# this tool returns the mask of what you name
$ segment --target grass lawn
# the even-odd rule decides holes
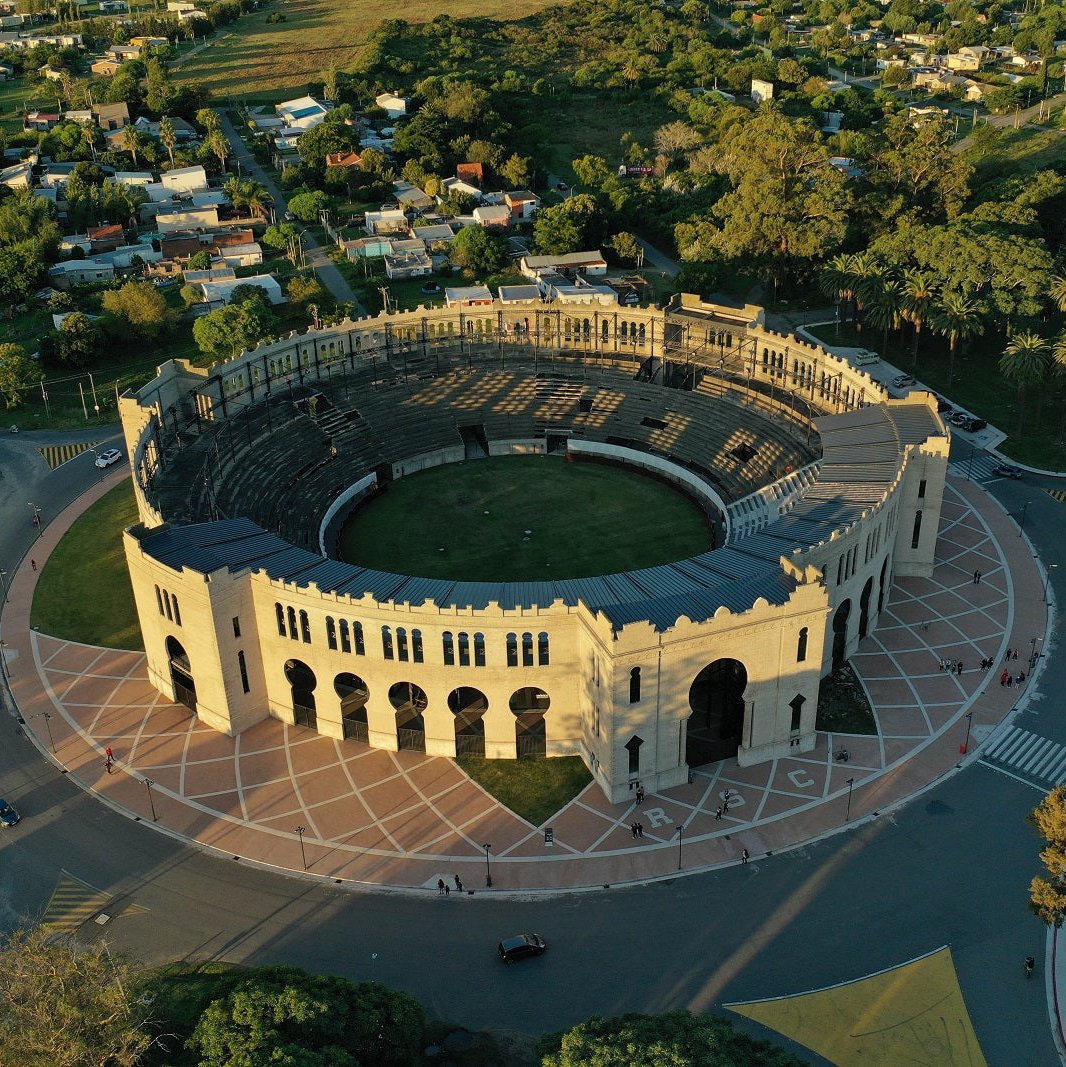
[[[822,679],[820,688],[816,722],[816,729],[825,732],[871,735],[877,732],[876,725],[869,701],[851,666],[845,663],[828,677]]]
[[[205,49],[187,58],[176,72],[178,80],[194,80],[205,84],[218,99],[242,98],[275,103],[306,91],[306,82],[317,80],[332,66],[342,69],[351,66],[363,47],[367,34],[385,19],[400,17],[414,23],[428,21],[445,12],[440,0],[414,0],[398,10],[385,0],[363,0],[359,3],[335,3],[324,0],[288,0],[282,5],[268,4],[243,16]],[[548,0],[468,0],[455,16],[520,19],[548,5]],[[282,11],[287,21],[271,25],[265,21],[272,11]]]
[[[478,757],[462,756],[456,761],[461,769],[497,800],[516,814],[539,828],[584,788],[593,778],[579,756],[513,760],[489,760]]]
[[[139,521],[131,481],[125,481],[106,495],[78,518],[43,568],[34,596],[30,626],[54,637],[95,645],[141,651],[144,647],[134,605],[132,589],[122,545],[122,529]]]
[[[911,357],[912,345],[908,337],[902,344],[892,339],[882,356],[946,398],[953,404],[983,418],[1009,436],[998,449],[1017,461],[1046,469],[1066,469],[1066,399],[1059,385],[1046,389],[1040,399],[1039,422],[1037,390],[1033,389],[1019,433],[1017,389],[999,371],[998,363],[1003,351],[1004,340],[996,336],[977,338],[966,352],[956,357],[953,381],[949,385],[947,345],[940,339],[927,337],[924,331],[916,368]],[[839,334],[833,324],[810,329],[812,334],[829,343],[865,347],[882,352],[882,333],[868,329],[856,334],[850,325],[840,327]]]
[[[685,558],[711,548],[710,533],[701,509],[685,495],[659,481],[620,467],[581,463],[541,455],[500,457],[448,465],[402,478],[354,514],[340,535],[339,558],[368,567],[435,578],[493,581],[565,579],[637,569]]]

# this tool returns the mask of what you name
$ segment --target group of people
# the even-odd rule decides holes
[[[630,827],[633,838],[644,838],[644,829],[643,824],[639,822],[635,822]]]
[[[450,896],[451,887],[440,877],[437,883],[438,895]],[[454,877],[455,888],[457,892],[461,893],[463,889],[463,884],[457,873]]]
[[[941,672],[946,672],[959,675],[963,674],[964,666],[962,661],[940,659],[939,664],[939,668]]]
[[[1009,669],[1005,668],[1000,675],[1000,685],[1009,688],[1016,684],[1021,686],[1024,682],[1026,677],[1024,671],[1019,671],[1016,676],[1012,675]]]

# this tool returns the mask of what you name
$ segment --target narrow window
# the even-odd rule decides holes
[[[926,493],[927,479],[921,479],[919,483],[918,494],[918,499],[924,499]]]
[[[838,560],[838,564],[836,580],[836,584],[839,586],[843,579],[844,556],[842,555]]]
[[[392,660],[394,656],[393,642],[391,630],[389,626],[383,626],[381,631],[383,654],[385,660]]]
[[[917,549],[919,544],[922,520],[922,511],[919,509],[915,514],[912,536],[911,549]]]
[[[279,603],[275,603],[277,625],[279,636],[286,637],[286,631],[284,611],[283,607]]]
[[[641,698],[641,667],[633,667],[630,673],[629,696],[630,704],[639,702]]]
[[[349,624],[347,620],[341,619],[339,625],[341,650],[346,653],[350,653],[351,651]]]
[[[413,661],[416,663],[424,663],[423,643],[421,631],[417,629],[413,629],[411,635]]]
[[[474,638],[474,666],[483,668],[486,664],[485,639],[483,633],[475,633]]]
[[[789,703],[792,710],[790,730],[793,734],[798,733],[801,728],[801,719],[802,709],[805,702],[805,696],[798,695]]]
[[[799,633],[796,658],[798,662],[804,662],[807,656],[808,634],[808,627],[802,627]]]
[[[239,617],[233,617],[232,622],[233,632],[234,638],[239,638],[241,635],[240,626],[240,622]]]
[[[518,666],[518,652],[517,635],[514,633],[508,633],[506,639],[506,662],[508,667],[514,667]]]
[[[634,775],[639,773],[639,754],[643,741],[638,737],[634,735],[625,745],[629,755],[628,768],[628,774]]]
[[[160,587],[155,584],[155,593],[157,601],[158,611],[161,616],[165,615]]]
[[[454,640],[451,632],[446,632],[442,635],[443,657],[445,665],[454,665],[455,661],[454,646]]]
[[[243,651],[239,651],[237,656],[243,693],[247,694],[250,690],[250,685],[246,666],[245,655]]]
[[[541,666],[549,665],[549,638],[547,632],[541,632],[538,636],[538,664]]]
[[[527,632],[522,634],[522,666],[530,667],[534,665],[533,642],[533,638],[532,634]]]
[[[402,662],[407,662],[409,658],[408,641],[407,632],[405,628],[397,628],[396,633],[397,658]]]
[[[171,600],[168,592],[164,589],[163,594],[165,613],[168,620],[172,620]]]
[[[171,598],[174,615],[174,620],[177,626],[181,626],[181,621],[179,605],[176,595],[172,595]]]
[[[365,648],[363,630],[361,622],[355,621],[352,625],[353,636],[356,654],[361,656],[365,655]]]
[[[458,633],[458,659],[459,665],[463,667],[470,666],[470,648],[469,635],[465,632]]]
[[[334,650],[338,649],[336,623],[333,617],[327,616],[325,621],[326,623],[327,645],[329,649]]]
[[[300,610],[300,624],[301,636],[304,643],[311,643],[311,636],[307,611]]]
[[[289,637],[293,640],[297,640],[298,638],[296,626],[296,615],[295,610],[291,605],[287,609],[287,614]]]

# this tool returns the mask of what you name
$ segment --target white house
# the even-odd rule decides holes
[[[375,105],[384,110],[390,119],[395,119],[407,114],[408,99],[395,93],[389,92],[383,92],[375,98]]]
[[[511,211],[506,205],[483,205],[475,208],[473,212],[474,219],[477,224],[486,228],[507,228],[511,221]]]
[[[759,104],[774,98],[774,83],[760,79],[753,78],[751,85],[751,98],[755,103]]]
[[[12,189],[32,189],[32,163],[29,159],[9,167],[0,170],[0,184]]]
[[[447,307],[465,307],[489,305],[494,301],[491,291],[484,284],[465,287],[449,287],[445,289],[445,299]]]
[[[284,303],[285,299],[280,285],[272,275],[255,275],[247,277],[203,282],[200,287],[204,297],[204,302],[223,305],[230,303],[233,291],[239,286],[251,285],[263,290],[269,303],[273,305]]]
[[[219,248],[219,256],[224,263],[231,267],[243,267],[259,265],[263,263],[263,256],[261,246],[256,242],[236,245],[224,246]]]
[[[90,259],[84,260],[71,260],[56,264],[47,271],[52,285],[59,289],[68,289],[75,285],[114,279],[115,269],[113,264]]]
[[[365,227],[370,235],[374,236],[384,234],[406,232],[408,228],[408,223],[405,213],[399,209],[389,209],[376,212],[365,212]]]
[[[171,233],[184,230],[205,230],[218,228],[219,222],[217,206],[211,206],[182,208],[182,207],[160,208],[155,217],[156,226],[160,233]]]
[[[143,188],[153,183],[154,179],[152,174],[148,172],[116,172],[112,179],[116,184],[128,187],[134,187]]]
[[[568,277],[580,274],[592,276],[604,275],[607,271],[607,263],[601,252],[597,250],[555,255],[531,255],[523,256],[520,261],[520,273],[536,282],[546,273],[558,273]]]
[[[206,172],[202,166],[197,165],[190,167],[174,169],[161,174],[160,183],[171,195],[190,196],[195,193],[208,191],[208,182]]]
[[[303,132],[321,123],[329,113],[330,108],[325,104],[316,100],[311,95],[276,104],[276,113],[282,120],[286,128]]]
[[[511,285],[500,286],[498,292],[499,302],[504,305],[537,302],[541,302],[541,294],[538,286],[533,284]]]

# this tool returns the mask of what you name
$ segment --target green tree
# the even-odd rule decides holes
[[[641,253],[641,248],[635,236],[628,232],[620,232],[612,237],[609,243],[615,254],[621,260],[636,263]]]
[[[206,270],[211,268],[212,258],[211,253],[206,250],[200,250],[189,257],[185,269],[188,270]]]
[[[527,188],[532,180],[532,160],[528,157],[523,157],[514,152],[499,168],[500,175],[511,189]]]
[[[315,223],[319,221],[320,212],[329,209],[333,203],[327,194],[317,190],[297,194],[290,199],[288,203],[289,210],[299,220],[305,223]]]
[[[572,168],[580,183],[585,186],[600,189],[613,172],[606,160],[599,156],[588,154],[572,161]]]
[[[240,300],[239,286],[231,295],[237,301],[213,311],[197,319],[193,326],[193,337],[200,350],[217,359],[223,359],[255,346],[258,342],[271,336],[276,328],[277,318],[262,298],[262,291],[253,286],[248,286],[248,290],[256,290],[248,299]]]
[[[981,302],[965,295],[953,291],[941,295],[939,305],[934,311],[931,325],[935,332],[949,338],[949,385],[953,381],[955,359],[959,344],[984,332],[983,316],[986,310]]]
[[[1029,820],[1045,840],[1045,846],[1040,853],[1040,857],[1046,868],[1047,876],[1035,876],[1030,883],[1030,909],[1048,926],[1061,927],[1066,916],[1066,786],[1055,787],[1029,815]]]
[[[220,128],[208,133],[203,142],[203,147],[218,158],[222,172],[226,171],[226,161],[229,155],[230,145]]]
[[[227,997],[213,1002],[203,1013],[187,1045],[200,1057],[200,1067],[248,1067],[253,1064],[287,1064],[298,1067],[359,1067],[359,1063],[395,1067],[413,1063],[421,1043],[425,1018],[421,1006],[409,995],[387,989],[377,984],[357,984],[338,977],[312,975],[294,968],[274,967],[261,969],[235,987]]]
[[[21,345],[9,342],[0,344],[0,393],[4,398],[8,409],[17,407],[21,401],[23,396],[36,382],[38,377],[37,368]]]
[[[449,250],[449,256],[453,264],[464,268],[471,276],[491,274],[501,269],[506,262],[506,249],[503,239],[478,226],[467,226],[462,228],[452,241]]]
[[[101,346],[100,330],[97,324],[82,312],[73,312],[64,319],[56,340],[56,352],[61,362],[73,367],[83,366],[91,362],[97,354]]]
[[[168,116],[163,116],[160,121],[159,128],[159,139],[161,143],[166,149],[171,167],[174,167],[174,149],[177,143],[177,137],[175,128],[172,119]]]
[[[932,317],[937,291],[936,279],[932,271],[913,269],[904,270],[902,281],[904,292],[903,314],[906,320],[910,322],[914,330],[913,361],[917,366],[920,336],[923,326]]]
[[[1056,275],[1051,280],[1049,288],[1049,296],[1057,308],[1061,311],[1066,312],[1066,276]]]
[[[1050,347],[1046,339],[1032,331],[1023,331],[1012,336],[999,362],[999,368],[1006,378],[1016,384],[1018,399],[1018,424],[1017,433],[1021,433],[1024,421],[1028,388],[1042,382],[1048,373]]]
[[[138,165],[138,153],[141,147],[141,133],[132,125],[127,125],[123,131],[122,142],[124,150],[131,155],[134,167]]]
[[[205,107],[198,110],[195,117],[197,124],[208,134],[215,132],[221,133],[222,129],[221,119],[217,112],[210,108]]]
[[[101,940],[88,945],[47,929],[13,932],[0,954],[4,977],[4,991],[0,1001],[0,1041],[5,1063],[27,1067],[134,1067],[154,1042],[146,1006],[132,993],[136,975],[128,963],[111,953]]]
[[[152,283],[145,281],[130,281],[118,289],[105,292],[102,299],[103,310],[121,322],[132,335],[153,339],[172,328],[176,320],[176,316],[169,306],[163,293]]]
[[[654,1016],[631,1013],[615,1018],[595,1017],[561,1034],[549,1035],[540,1044],[543,1067],[669,1067],[799,1067],[801,1061],[776,1046],[738,1032],[725,1020],[707,1016],[693,1015],[685,1010]]]
[[[300,306],[305,306],[311,303],[320,304],[326,297],[326,293],[320,282],[314,275],[294,275],[289,281],[286,288],[286,293],[290,303]]]
[[[546,254],[559,254],[590,249],[598,247],[603,237],[604,217],[595,198],[589,194],[579,194],[568,198],[560,204],[541,209],[538,213],[534,225],[534,240],[539,251]]]

